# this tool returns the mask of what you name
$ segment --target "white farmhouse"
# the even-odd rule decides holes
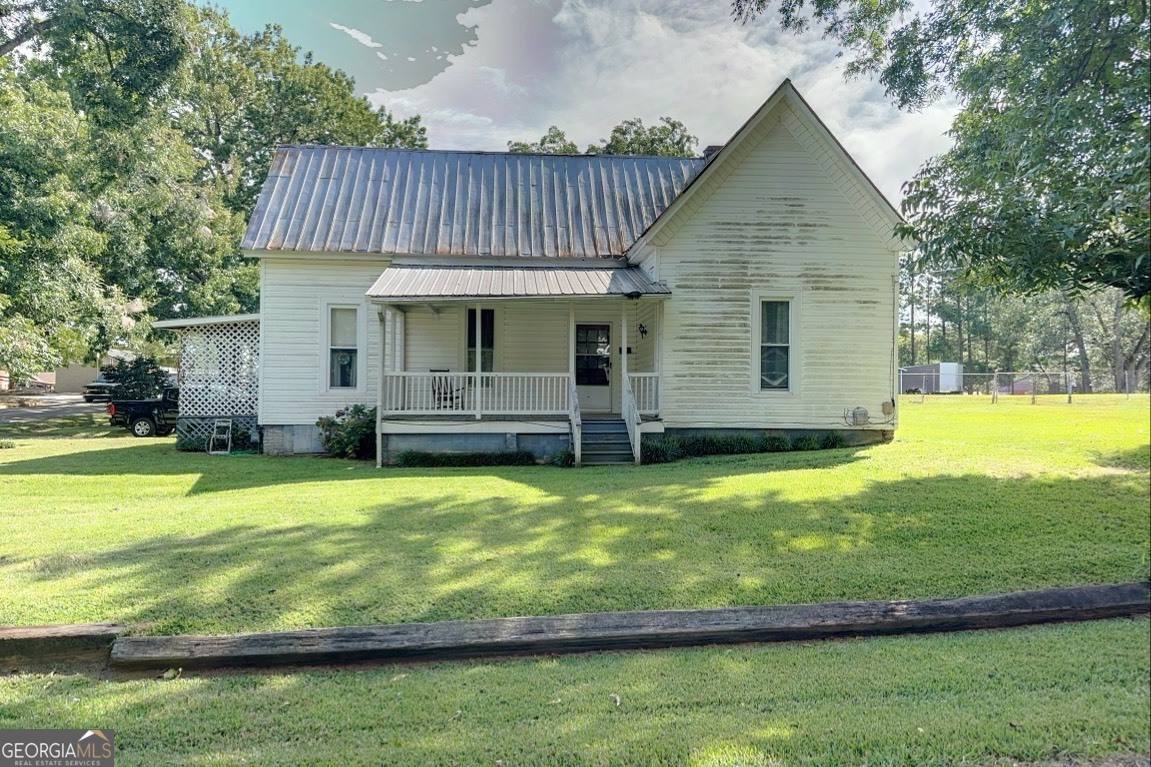
[[[309,146],[280,146],[243,240],[243,251],[260,260],[261,285],[258,419],[267,453],[319,452],[316,419],[356,402],[378,408],[379,461],[405,450],[530,450],[541,458],[569,448],[585,463],[639,460],[639,441],[675,432],[841,432],[853,443],[890,439],[896,424],[896,319],[900,241],[892,233],[900,217],[786,80],[726,145],[704,158],[544,155]]]

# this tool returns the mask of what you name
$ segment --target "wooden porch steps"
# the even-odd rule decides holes
[[[635,463],[626,424],[619,418],[600,418],[592,417],[583,420],[581,446],[583,466],[602,465],[627,464]]]

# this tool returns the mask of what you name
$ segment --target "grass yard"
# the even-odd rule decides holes
[[[10,427],[0,433],[17,447],[0,450],[0,625],[119,620],[138,633],[219,633],[300,627],[590,611],[941,596],[1149,577],[1149,401],[1100,396],[1067,404],[957,397],[905,404],[896,443],[860,449],[699,459],[667,465],[566,470],[552,467],[378,470],[367,464],[316,458],[225,457],[175,452],[170,439],[141,440],[96,424]]]
[[[0,679],[0,727],[114,727],[119,767],[170,765],[332,765],[565,767],[754,767],[898,765],[908,767],[991,765],[1149,750],[1148,620],[1109,621],[997,631],[784,645],[753,645],[479,662],[156,679],[109,680],[86,674],[22,674]]]
[[[17,447],[0,450],[0,624],[118,619],[139,633],[205,632],[575,611],[952,595],[1149,577],[1149,401],[1098,396],[1066,405],[1055,400],[939,398],[904,404],[896,443],[863,449],[703,459],[653,467],[573,470],[538,468],[387,470],[332,460],[178,454],[167,440],[137,440],[90,420],[0,429]],[[14,673],[0,679],[0,727],[106,727],[116,729],[119,765],[682,765],[688,767],[827,765],[1009,765],[1019,761],[1151,751],[1151,622],[1141,619],[958,634],[330,670],[187,676],[173,680],[107,677],[100,672]]]

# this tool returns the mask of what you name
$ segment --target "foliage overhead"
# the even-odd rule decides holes
[[[275,26],[245,37],[231,27],[225,14],[178,0],[0,0],[0,261],[0,367],[19,379],[70,361],[96,358],[113,344],[139,349],[149,331],[149,319],[254,311],[258,301],[258,268],[239,252],[239,239],[277,143],[296,142],[425,147],[427,137],[418,117],[399,120],[355,93],[353,80],[291,47]],[[19,45],[39,46],[38,55],[22,55]]]
[[[566,133],[553,124],[548,129],[545,135],[536,142],[510,141],[506,144],[510,153],[562,154],[579,154],[579,150],[576,144],[567,138]]]
[[[97,121],[123,124],[146,112],[163,91],[188,54],[189,8],[182,0],[9,0],[0,3],[0,58],[13,56],[24,45],[45,56],[51,67],[71,72],[68,82],[75,105]]]
[[[937,0],[921,12],[909,0],[784,0],[777,7],[782,28],[798,32],[814,25],[853,54],[847,74],[876,76],[899,108],[918,109],[951,90],[962,107],[952,126],[953,148],[926,163],[906,185],[903,211],[908,220],[901,233],[919,242],[920,267],[958,267],[975,278],[1009,292],[1026,293],[1055,288],[1076,294],[1094,287],[1119,287],[1129,299],[1151,310],[1151,265],[1148,260],[1151,225],[1151,107],[1146,96],[1151,88],[1151,31],[1146,0],[1060,3],[1053,0]],[[733,0],[733,15],[746,22],[771,8],[771,0]]]
[[[587,153],[619,155],[694,156],[698,139],[689,133],[683,123],[670,117],[665,116],[660,118],[660,124],[646,127],[639,117],[626,120],[613,128],[608,139],[601,140],[599,144],[589,145]]]
[[[193,34],[197,53],[190,64],[180,97],[181,107],[177,123],[189,141],[205,157],[203,176],[220,183],[230,208],[247,218],[265,177],[275,146],[282,143],[338,144],[369,146],[427,148],[426,130],[417,116],[398,121],[385,108],[374,109],[364,96],[357,96],[352,78],[315,60],[287,42],[278,26],[270,25],[260,32],[245,37],[229,24],[226,14],[208,7],[196,10],[198,23]]]
[[[86,185],[89,167],[83,148],[89,139],[88,124],[72,109],[68,96],[37,82],[18,88],[10,68],[0,59],[0,329],[0,369],[7,369],[16,381],[71,359],[83,358],[118,331],[123,295],[114,287],[104,287],[96,261],[106,242],[93,224],[86,201],[76,191]]]
[[[698,139],[689,133],[683,123],[669,117],[660,117],[660,124],[647,127],[639,117],[622,121],[612,129],[610,137],[587,147],[587,154],[637,155],[648,156],[694,156]],[[508,141],[508,151],[514,153],[568,154],[580,154],[576,144],[567,138],[565,132],[553,125],[537,142]]]

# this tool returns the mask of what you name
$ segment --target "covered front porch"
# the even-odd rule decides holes
[[[577,464],[584,463],[585,421],[595,420],[597,433],[603,422],[618,421],[626,428],[626,449],[631,461],[638,462],[643,431],[659,431],[662,299],[670,292],[637,268],[598,265],[560,268],[549,267],[392,265],[367,294],[378,307],[382,344],[377,409],[381,464],[390,435],[410,435],[405,443],[439,450],[516,449],[522,435],[549,435],[553,448],[562,441],[573,453]]]

